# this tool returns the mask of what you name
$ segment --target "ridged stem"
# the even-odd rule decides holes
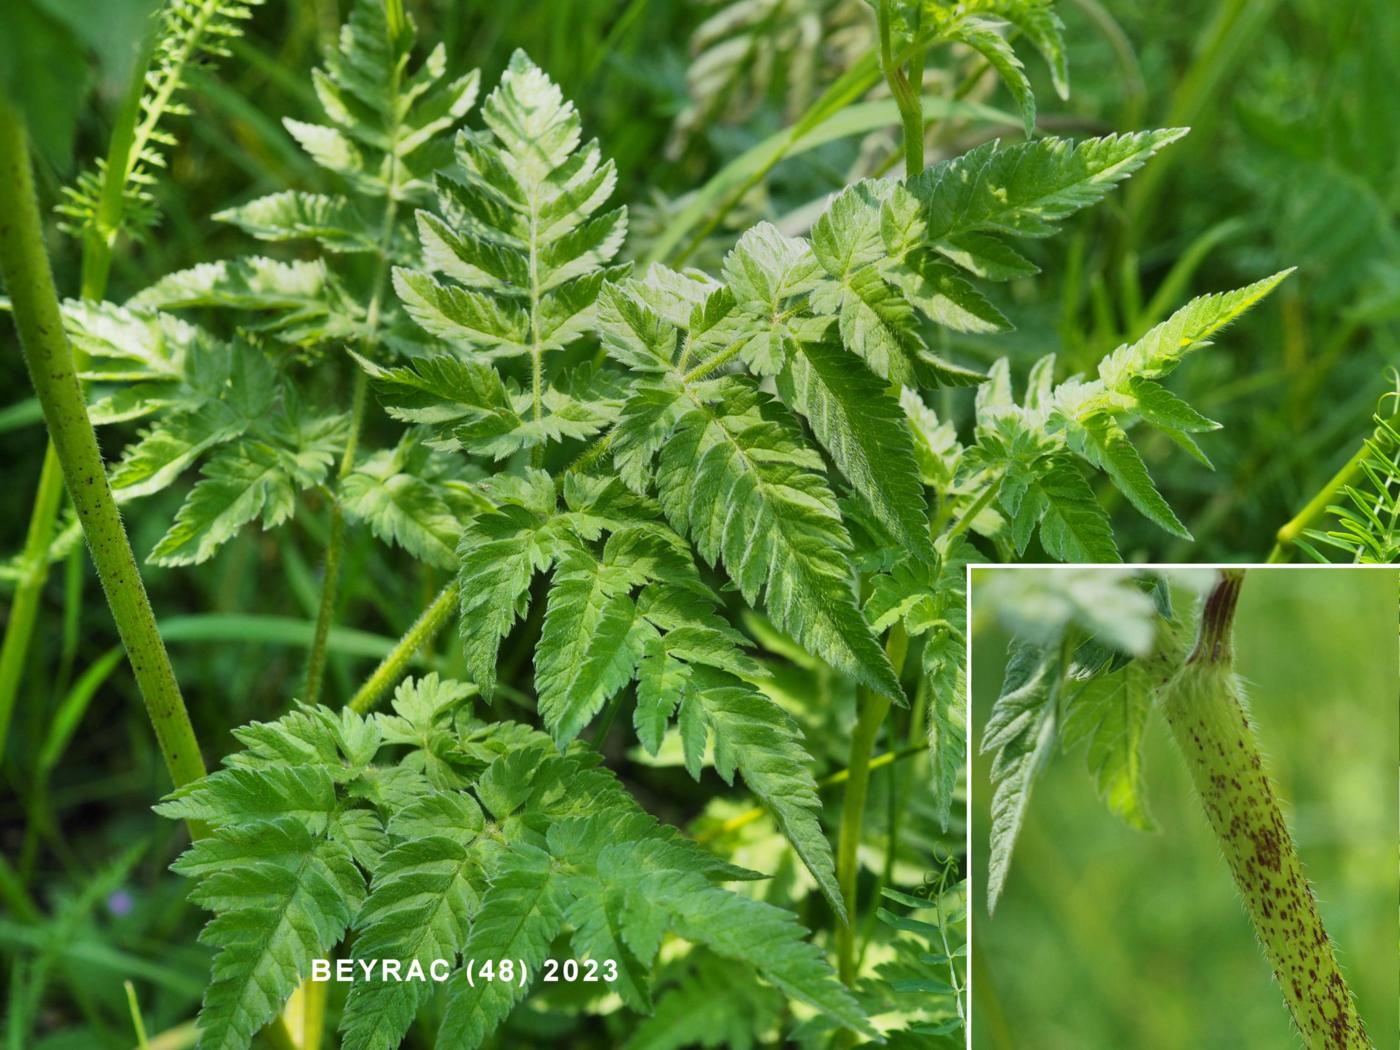
[[[0,759],[4,754],[6,738],[43,591],[50,570],[49,550],[63,495],[63,477],[52,441],[47,445],[38,487],[34,497],[23,557],[25,575],[16,588],[0,650]],[[142,94],[154,47],[154,36],[145,43],[141,59],[134,64],[132,76],[110,140],[99,200],[94,214],[83,230],[81,294],[86,301],[101,301],[105,296],[114,244],[121,229],[124,215],[126,186]]]
[[[177,787],[206,774],[196,738],[109,485],[93,427],[88,416],[44,246],[42,226],[33,184],[26,133],[20,116],[9,101],[0,101],[0,270],[9,294],[26,364],[42,406],[51,439],[122,642],[127,653],[172,781]],[[191,823],[191,833],[197,837],[206,829]]]

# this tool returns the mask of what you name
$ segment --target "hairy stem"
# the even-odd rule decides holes
[[[1368,1050],[1371,1046],[1339,966],[1292,838],[1263,766],[1259,745],[1245,709],[1240,685],[1233,672],[1232,629],[1243,571],[1226,571],[1203,605],[1196,648],[1164,692],[1164,711],[1268,961],[1281,988],[1292,1019],[1310,1050]]]
[[[318,702],[323,682],[329,635],[334,617],[344,539],[344,516],[337,494],[339,484],[352,471],[358,443],[358,436],[364,412],[367,392],[367,379],[364,370],[357,370],[352,394],[351,429],[336,476],[336,487],[330,493],[330,527],[323,568],[322,588],[311,648],[308,655],[305,701],[311,704]]]
[[[408,664],[423,646],[433,638],[456,610],[459,593],[459,585],[454,578],[438,595],[351,699],[348,705],[352,710],[362,714],[370,710],[400,678]]]
[[[1002,482],[1002,478],[999,474],[978,496],[953,526],[949,529],[944,538],[944,546],[945,550],[951,545],[952,541],[969,529],[976,517],[991,504],[998,494]]]
[[[42,406],[49,432],[104,590],[173,783],[179,786],[206,774],[190,720],[115,503],[79,383],[43,241],[41,220],[33,185],[26,134],[20,116],[9,102],[0,100],[0,270],[8,290],[26,364]],[[191,823],[191,834],[198,836],[206,829]]]

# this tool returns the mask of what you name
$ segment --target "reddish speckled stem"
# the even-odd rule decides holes
[[[1271,786],[1232,666],[1231,628],[1243,573],[1228,571],[1205,601],[1196,649],[1165,691],[1163,707],[1264,951],[1283,992],[1292,1019],[1310,1050],[1370,1050],[1371,1045],[1339,966],[1291,836]]]
[[[205,770],[197,742],[113,497],[80,387],[44,245],[41,220],[34,192],[25,127],[13,105],[0,97],[0,267],[25,358],[69,492],[173,783],[179,786],[204,776]],[[202,824],[191,822],[191,833],[197,837],[205,831]]]

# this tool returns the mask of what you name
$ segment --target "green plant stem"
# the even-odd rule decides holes
[[[975,519],[995,498],[999,491],[1002,479],[1000,475],[989,484],[945,535],[944,539],[945,551],[953,541],[970,527]]]
[[[49,566],[48,551],[63,492],[63,477],[56,449],[51,441],[46,450],[23,554],[24,575],[15,590],[3,643],[0,647],[0,758],[3,758],[8,731]]]
[[[347,705],[353,710],[362,714],[370,710],[400,678],[408,664],[422,647],[435,636],[456,609],[459,593],[458,584],[454,578],[439,594],[355,694]]]
[[[881,78],[880,63],[875,55],[867,54],[855,63],[818,98],[751,172],[703,223],[671,261],[671,265],[679,268],[721,224],[730,211],[777,165],[802,138],[849,106],[877,84]],[[644,262],[649,263],[666,260],[680,241],[700,220],[702,216],[688,210],[671,222],[654,243]],[[892,59],[897,67],[923,53],[937,38],[936,31],[926,29]],[[697,196],[701,199],[707,198],[708,186],[701,188]],[[721,171],[715,178],[723,177],[727,171]]]
[[[328,642],[334,616],[344,538],[344,517],[337,493],[338,487],[353,467],[360,423],[363,416],[367,385],[364,370],[357,370],[352,397],[352,427],[336,477],[336,486],[327,489],[330,506],[330,526],[323,567],[322,586],[312,643],[309,652],[304,700],[310,704],[318,702],[323,681]]]
[[[34,498],[23,556],[26,573],[15,594],[0,650],[0,760],[4,753],[7,733],[42,594],[49,572],[48,553],[63,496],[63,477],[52,441],[48,442],[38,488]],[[146,75],[154,49],[154,33],[146,44],[141,61],[137,61],[110,140],[98,207],[83,232],[81,295],[87,301],[101,301],[105,296],[113,248],[122,227],[125,209],[125,191]]]
[[[123,982],[132,1023],[140,1050],[151,1050],[144,1024],[139,1003],[133,983],[128,979]]]
[[[848,779],[844,797],[837,852],[837,879],[847,911],[847,923],[837,929],[838,974],[842,982],[850,986],[854,984],[857,967],[856,949],[858,908],[857,889],[859,870],[858,854],[862,831],[874,746],[891,705],[890,697],[862,688],[858,692],[859,714],[852,735],[847,769]],[[901,624],[891,629],[886,645],[886,651],[897,674],[904,662],[908,641]]]
[[[923,171],[924,163],[924,127],[920,91],[914,88],[901,65],[896,62],[893,51],[891,22],[893,5],[892,0],[879,0],[876,10],[881,69],[895,100],[901,117],[906,177],[911,178]],[[920,48],[911,59],[912,66],[922,71],[923,52]]]
[[[338,495],[340,484],[353,470],[367,399],[367,374],[357,366],[353,385],[350,430],[331,494],[330,510],[331,520],[323,570],[322,589],[313,641],[308,655],[304,701],[309,704],[318,704],[323,683],[329,633],[335,614],[344,537],[344,518]],[[387,202],[381,225],[376,273],[360,345],[361,353],[368,352],[380,322],[382,300],[389,272],[389,250],[398,207],[395,163],[391,159]],[[386,10],[392,25],[394,0],[386,0]],[[396,134],[390,141],[390,158],[397,147]],[[401,5],[397,16],[403,20]]]
[[[14,916],[27,923],[39,923],[42,919],[42,915],[19,876],[15,873],[9,862],[4,856],[0,854],[0,899]]]
[[[1232,631],[1243,571],[1226,570],[1202,607],[1197,643],[1189,658],[1165,689],[1162,707],[1265,955],[1278,982],[1294,1024],[1310,1050],[1369,1050],[1371,1045],[1339,966],[1294,842],[1270,783],[1233,668]]]
[[[26,364],[40,400],[69,494],[77,510],[99,577],[136,678],[172,782],[178,787],[206,774],[196,738],[117,509],[79,383],[43,241],[42,225],[34,190],[26,133],[20,116],[8,101],[0,101],[0,270],[8,290]],[[206,830],[192,821],[191,835],[199,836]]]
[[[857,883],[859,872],[858,854],[870,776],[870,761],[876,739],[892,702],[882,694],[862,689],[858,692],[860,711],[852,736],[847,770],[849,777],[844,796],[838,843],[837,870],[838,883],[847,910],[848,922],[837,930],[838,974],[843,983],[853,986],[856,974]]]
[[[149,1050],[188,1050],[198,1042],[198,1030],[195,1023],[191,1021],[171,1028],[151,1038],[148,1045]],[[139,1045],[132,1050],[143,1050]]]
[[[1322,515],[1337,496],[1338,492],[1354,478],[1368,456],[1368,446],[1364,443],[1347,462],[1312,498],[1297,515],[1278,530],[1275,543],[1267,558],[1268,563],[1281,563],[1289,561],[1296,541],[1315,519]]]

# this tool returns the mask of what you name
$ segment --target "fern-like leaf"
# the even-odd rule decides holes
[[[619,248],[625,231],[625,210],[596,213],[611,194],[616,179],[613,164],[602,160],[596,141],[581,147],[579,114],[543,72],[518,50],[482,110],[490,133],[462,132],[456,140],[456,165],[437,178],[438,197],[445,219],[422,211],[417,219],[427,270],[397,269],[394,284],[410,315],[429,332],[452,343],[494,355],[527,355],[537,376],[546,352],[566,345],[584,332],[608,264]],[[439,282],[434,272],[450,277],[451,283]]]
[[[234,825],[196,843],[173,867],[179,873],[199,881],[191,899],[216,914],[199,939],[217,949],[213,974],[198,1020],[201,1050],[239,1050],[248,1046],[257,1031],[279,1014],[282,1004],[310,972],[312,962],[337,945],[364,897],[364,880],[347,848],[335,840],[315,837],[300,821],[285,817],[250,825]]]
[[[183,99],[190,70],[228,56],[230,42],[242,34],[243,26],[263,0],[169,0],[162,5],[154,46],[135,111],[120,115],[118,120],[129,121],[130,139],[121,154],[99,160],[92,170],[82,173],[73,187],[64,187],[64,200],[57,209],[71,230],[111,241],[122,227],[141,232],[155,224],[158,214],[153,188],[157,171],[167,166],[165,153],[177,140],[164,126],[169,117],[189,114]],[[113,158],[119,161],[119,169],[107,167]]]

